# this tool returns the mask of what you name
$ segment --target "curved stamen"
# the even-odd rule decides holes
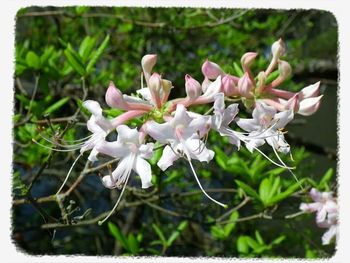
[[[80,153],[73,163],[68,172],[64,181],[59,189],[56,193],[57,196],[61,191],[65,185],[70,175],[72,170],[76,163],[83,154],[84,153]]]
[[[114,213],[120,202],[127,185],[131,173],[132,167],[132,166],[133,165],[129,165],[128,169],[125,170],[121,177],[124,177],[125,173],[127,173],[125,181],[122,189],[117,201],[112,209],[108,214],[103,220],[98,221],[98,225],[100,226]],[[135,157],[134,156],[130,156],[131,160],[131,164],[133,164]]]
[[[206,193],[201,184],[193,167],[192,163],[190,159],[187,159],[189,163],[194,176],[200,188],[205,195],[212,201],[221,206],[225,208],[227,208],[227,205],[220,202],[214,199]]]
[[[295,167],[291,167],[287,166],[283,163],[283,165],[277,163],[270,158],[259,149],[257,147],[253,147],[253,149],[257,150],[260,154],[272,163],[279,167],[284,168],[290,170],[295,169]]]
[[[68,152],[77,150],[81,148],[81,147],[74,148],[70,149],[58,149],[50,147],[49,147],[38,142],[33,138],[32,137],[32,141],[38,145],[42,147],[53,151],[62,152]]]
[[[67,145],[61,144],[57,142],[53,141],[39,133],[40,137],[44,139],[45,141],[50,142],[50,143],[55,145],[58,146],[67,148],[72,147],[76,147],[81,146],[86,142],[77,143],[79,144]]]

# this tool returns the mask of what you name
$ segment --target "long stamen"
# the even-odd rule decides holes
[[[47,141],[48,142],[49,142],[57,146],[68,148],[71,147],[76,147],[81,146],[86,142],[82,142],[77,144],[71,145],[67,145],[61,144],[57,142],[53,141],[39,133],[40,137]]]
[[[78,142],[87,140],[93,136],[95,134],[91,134],[87,136],[80,139],[74,140],[67,140],[61,139],[61,141],[69,143],[72,142]]]
[[[296,176],[291,170],[292,169],[288,169],[288,170],[293,176],[296,181],[299,185],[302,191],[303,190],[304,190],[303,186],[301,185],[299,180]],[[283,161],[282,161],[275,148],[273,147],[272,147],[274,151],[275,154],[280,162],[284,165],[285,165]]]
[[[257,150],[260,154],[272,163],[279,167],[284,168],[289,170],[294,169],[295,169],[295,167],[291,167],[287,166],[283,163],[283,165],[277,163],[270,158],[259,149],[257,147],[253,147],[253,149]]]
[[[61,191],[65,185],[70,175],[72,170],[73,170],[73,168],[79,159],[83,154],[84,153],[80,153],[73,163],[68,172],[64,181],[59,189],[56,193],[57,196]]]
[[[127,185],[131,172],[131,166],[130,169],[126,170],[127,172],[127,177],[125,181],[121,192],[116,203],[112,209],[106,217],[102,220],[98,221],[98,225],[100,225],[101,226],[114,212],[118,206],[120,202]]]
[[[201,184],[193,167],[192,163],[190,159],[187,159],[190,165],[191,169],[198,184],[203,193],[212,201],[221,206],[225,208],[229,207],[227,205],[220,202],[214,199],[207,194],[203,188]]]
[[[70,149],[58,149],[50,147],[49,147],[38,142],[33,138],[32,137],[32,141],[38,145],[42,147],[53,151],[62,152],[68,152],[77,150],[81,148],[81,147],[74,148]]]

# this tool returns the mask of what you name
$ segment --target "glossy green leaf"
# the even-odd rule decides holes
[[[101,44],[98,48],[92,55],[91,59],[88,64],[86,68],[86,70],[89,74],[90,73],[98,60],[102,55],[104,51],[107,47],[111,36],[107,35]]]
[[[27,54],[25,59],[28,66],[34,69],[39,69],[40,67],[40,59],[37,54],[32,51],[29,51]]]

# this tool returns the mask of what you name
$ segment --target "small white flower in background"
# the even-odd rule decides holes
[[[106,188],[120,188],[128,179],[132,170],[133,170],[140,176],[142,184],[142,188],[147,188],[152,186],[151,179],[152,177],[150,164],[144,159],[150,159],[153,154],[153,143],[142,144],[140,141],[140,134],[135,127],[135,129],[131,129],[125,125],[121,125],[117,127],[118,137],[116,142],[108,142],[104,141],[97,146],[98,152],[120,159],[117,168],[113,171],[111,175],[104,176],[102,180]]]
[[[102,116],[102,110],[98,102],[92,100],[88,100],[83,102],[83,106],[92,114],[90,118],[87,122],[87,126],[88,130],[92,132],[92,136],[81,146],[80,152],[82,153],[86,151],[91,150],[88,160],[92,162],[96,161],[97,159],[98,150],[96,148],[99,143],[103,142],[105,138],[108,134],[113,128],[111,121]]]
[[[269,106],[262,102],[257,102],[255,108],[252,113],[253,119],[243,119],[241,118],[237,120],[237,125],[250,134],[245,138],[248,140],[246,144],[247,149],[251,151],[262,145],[266,142],[276,150],[283,153],[288,153],[290,150],[290,146],[285,140],[282,130],[286,124],[290,122],[294,118],[293,110],[288,110],[277,113],[276,108]],[[260,136],[256,136],[260,134]]]
[[[322,238],[323,245],[329,244],[333,237],[336,237],[338,230],[338,206],[336,200],[333,196],[332,192],[319,192],[313,187],[310,192],[310,195],[314,202],[312,203],[300,203],[300,210],[307,212],[316,212],[316,223],[319,227],[324,228],[328,228],[328,231],[325,232]]]

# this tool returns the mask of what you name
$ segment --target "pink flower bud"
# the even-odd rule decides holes
[[[240,78],[238,82],[238,90],[240,95],[246,97],[251,97],[251,91],[252,91],[254,87],[249,77],[249,74],[247,72],[243,75],[244,76]]]
[[[299,93],[300,99],[302,100],[307,98],[316,97],[319,95],[320,87],[320,82],[317,82],[317,83],[310,85],[302,89]]]
[[[262,72],[259,72],[258,77],[257,75],[258,81],[256,87],[256,93],[260,93],[264,91],[266,78],[266,75],[264,71],[260,71]]]
[[[322,94],[321,96],[315,97],[307,98],[301,101],[300,102],[298,113],[301,115],[308,116],[313,114],[317,111],[320,106],[321,100],[323,96]]]
[[[147,76],[149,77],[151,73],[151,72],[157,61],[157,55],[155,54],[148,54],[144,56],[143,57],[141,61],[142,68],[144,72],[145,76],[149,75]]]
[[[186,93],[189,98],[193,100],[197,98],[201,95],[201,85],[198,81],[193,78],[188,74],[186,74],[185,77],[185,83]]]
[[[215,63],[208,60],[207,60],[203,63],[202,67],[202,71],[203,75],[209,79],[216,79],[218,76],[223,74],[224,73],[218,64]]]
[[[298,93],[293,96],[293,97],[288,100],[285,106],[285,107],[287,110],[292,108],[293,112],[298,112],[300,104],[300,100],[299,95]]]
[[[111,81],[110,80],[109,86],[106,92],[105,97],[105,98],[107,105],[113,108],[126,109],[128,108],[127,104],[124,99],[123,96],[122,92],[117,88],[115,86],[113,82]]]
[[[235,83],[235,78],[232,76],[228,74],[222,78],[222,88],[225,95],[228,96],[238,95],[239,94],[238,89]]]
[[[244,54],[241,59],[241,63],[244,70],[246,71],[247,67],[248,69],[249,67],[252,63],[258,54],[259,53],[253,52],[248,52]]]
[[[149,89],[151,94],[152,100],[154,104],[157,108],[160,108],[161,106],[160,91],[162,87],[162,81],[160,75],[157,73],[153,73],[149,79]]]
[[[284,54],[286,50],[285,47],[285,45],[281,38],[280,39],[274,42],[271,47],[271,51],[272,53],[273,59],[277,59],[276,60]]]

